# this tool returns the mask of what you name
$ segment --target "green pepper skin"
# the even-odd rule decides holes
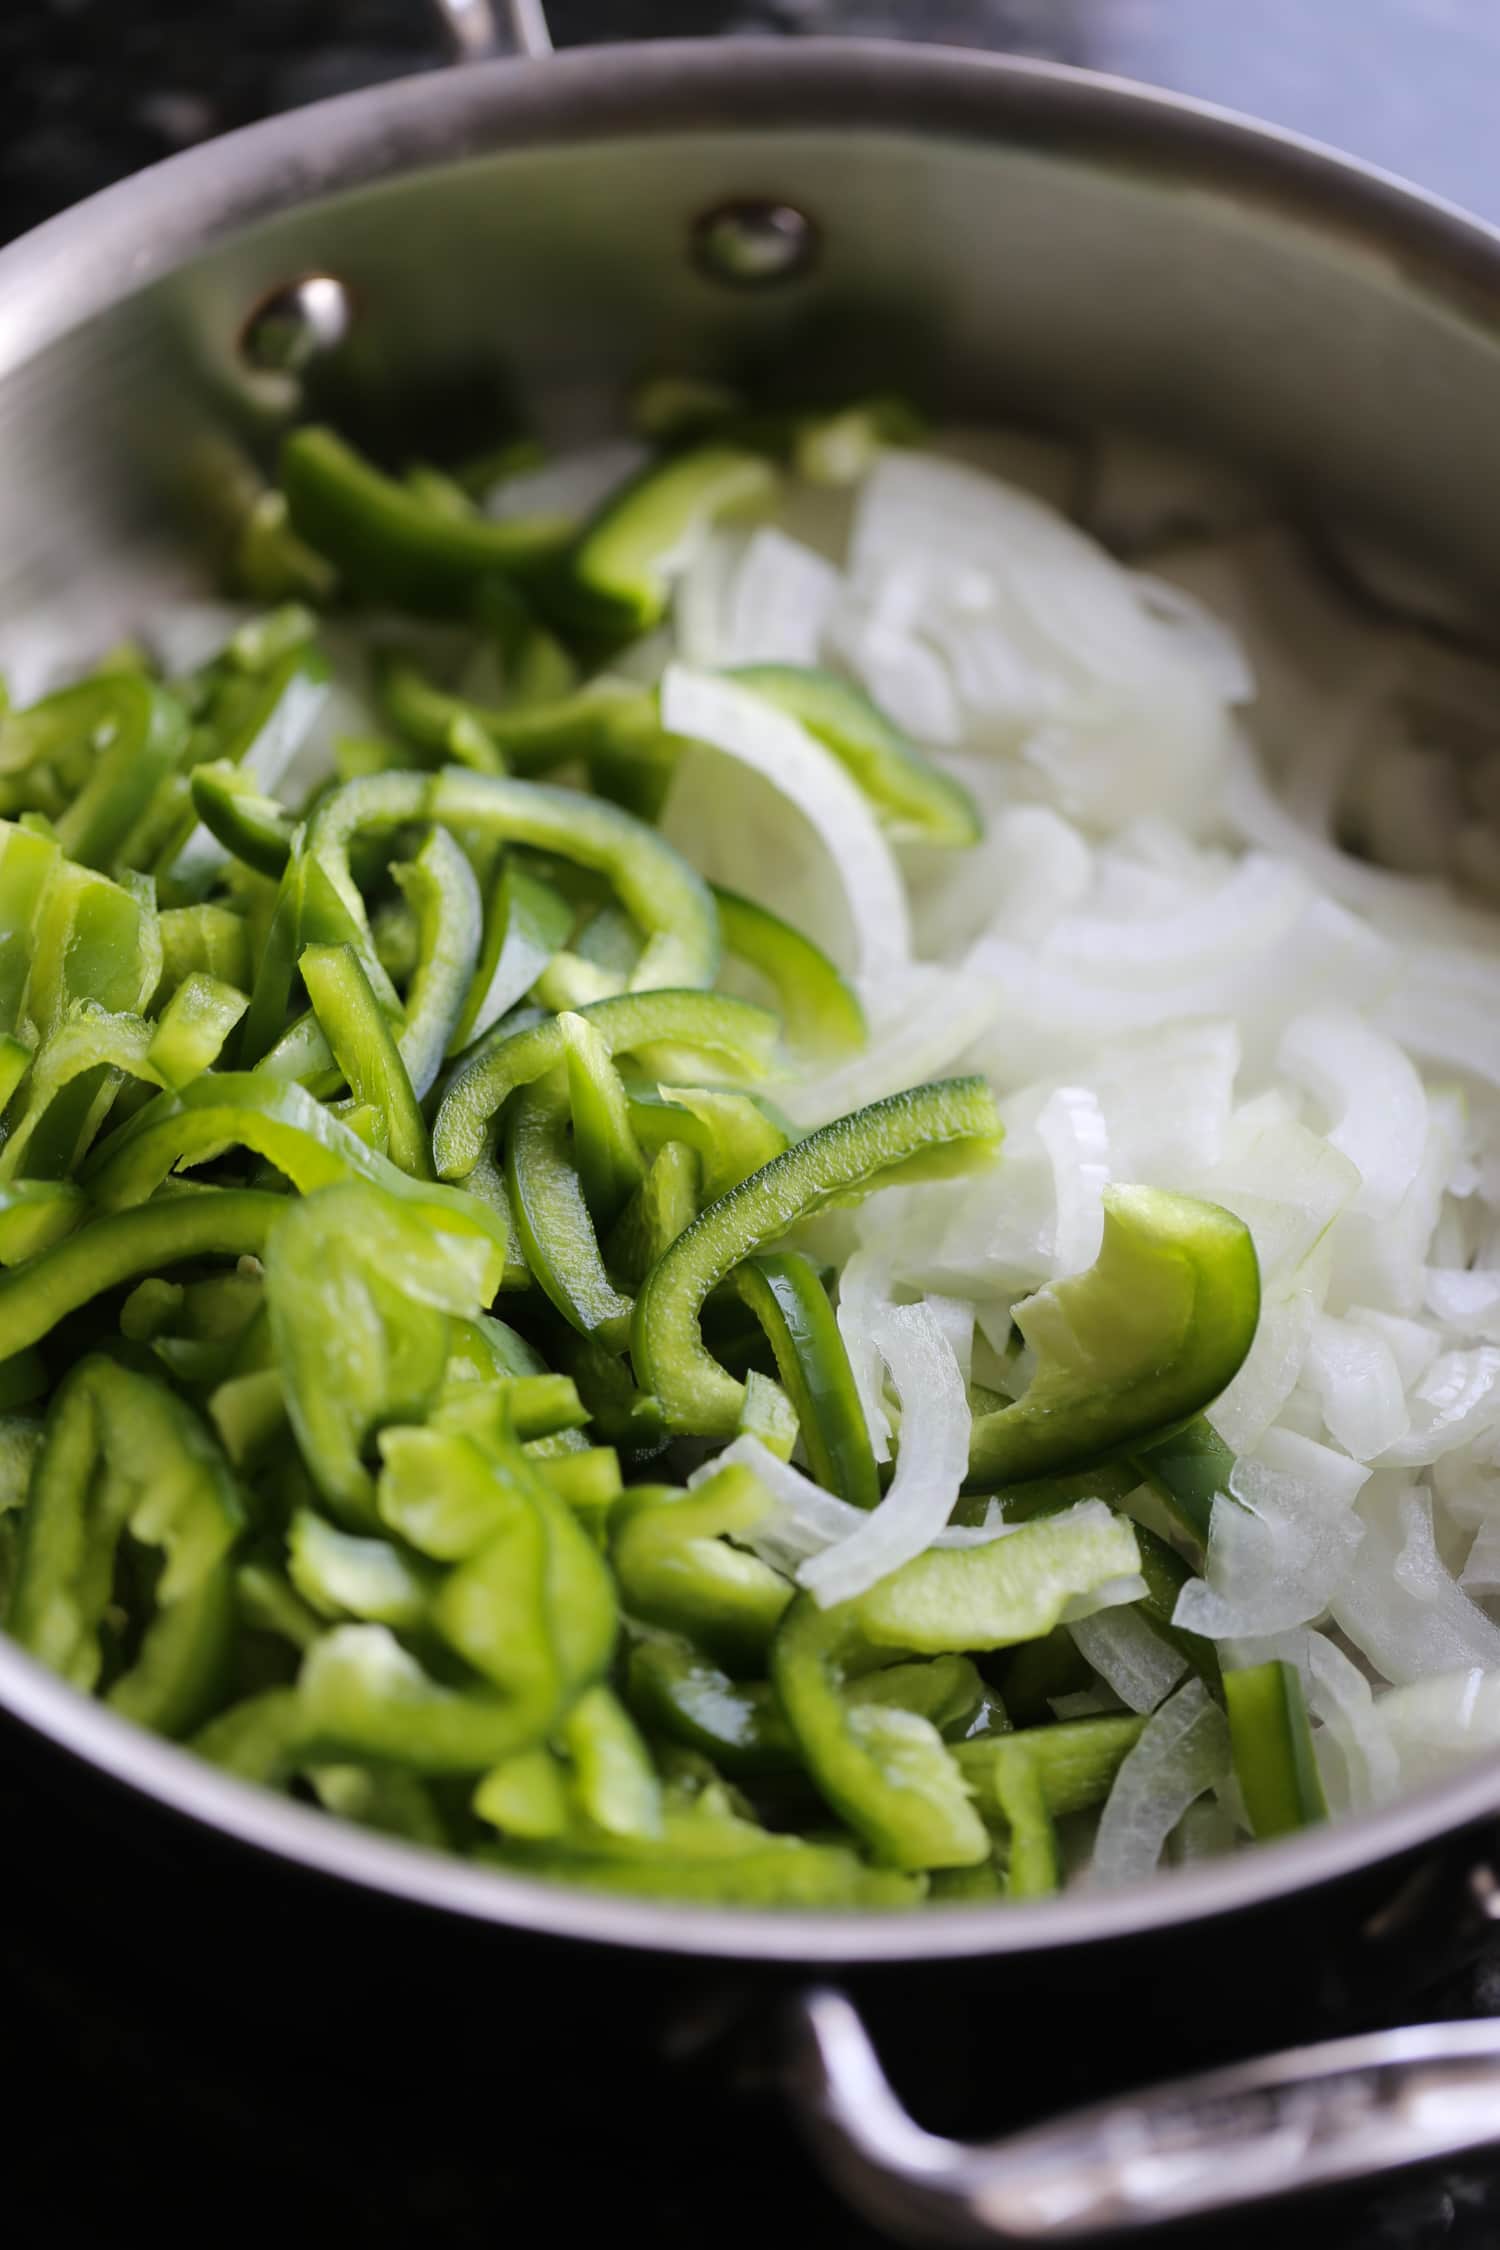
[[[1242,1363],[1256,1332],[1260,1306],[1259,1270],[1251,1235],[1239,1220],[1217,1206],[1147,1188],[1115,1187],[1105,1190],[1105,1230],[1099,1258],[1088,1272],[1049,1286],[1017,1309],[1017,1324],[1037,1355],[1037,1371],[1022,1398],[974,1421],[968,1481],[976,1488],[1070,1471],[1128,1452],[1188,1421],[1223,1391]]]
[[[710,1057],[741,1076],[761,1075],[768,1066],[777,1033],[775,1018],[751,1003],[699,990],[655,989],[624,994],[580,1007],[575,1013],[597,1033],[611,1057],[667,1043]],[[483,1151],[492,1121],[517,1087],[535,1082],[567,1058],[568,1033],[560,1017],[530,1023],[485,1046],[451,1079],[432,1126],[434,1157],[440,1177],[453,1181],[465,1178]]]
[[[1300,1676],[1294,1666],[1279,1658],[1254,1667],[1224,1670],[1223,1685],[1229,1721],[1233,1765],[1253,1833],[1258,1840],[1271,1840],[1327,1819],[1328,1809],[1312,1739]]]
[[[235,1480],[205,1424],[164,1386],[102,1358],[90,1358],[74,1368],[55,1396],[33,1472],[6,1625],[18,1643],[85,1692],[97,1686],[105,1656],[101,1636],[113,1594],[116,1551],[125,1532],[167,1554],[149,1622],[133,1665],[111,1687],[108,1698],[126,1713],[173,1735],[187,1731],[211,1709],[223,1673],[235,1611],[228,1557],[245,1521],[244,1507]]]
[[[812,1262],[798,1253],[763,1254],[746,1261],[735,1273],[736,1286],[765,1329],[775,1355],[778,1373],[794,1407],[814,1480],[852,1505],[870,1510],[880,1501],[879,1477],[866,1421],[842,1336],[826,1292]]]
[[[569,528],[559,521],[499,523],[480,516],[456,516],[380,473],[327,428],[306,426],[291,433],[281,448],[280,481],[295,534],[337,567],[342,577],[363,595],[424,614],[452,614],[464,611],[482,582],[493,573],[531,578],[560,552]]]
[[[742,1408],[744,1387],[714,1361],[703,1345],[699,1318],[706,1298],[742,1261],[781,1238],[797,1221],[840,1199],[860,1197],[913,1156],[926,1161],[934,1150],[962,1164],[988,1163],[999,1143],[1000,1125],[993,1098],[982,1079],[950,1080],[892,1096],[816,1130],[715,1202],[671,1245],[648,1276],[636,1301],[631,1342],[640,1380],[660,1399],[671,1430],[705,1436],[732,1437]]]
[[[741,514],[766,506],[779,482],[773,467],[756,455],[726,446],[706,445],[649,466],[640,476],[608,499],[578,535],[556,584],[548,590],[558,614],[594,633],[627,635],[650,629],[664,614],[670,592],[669,560],[700,529],[724,514]]]
[[[722,887],[714,886],[724,951],[749,964],[772,984],[789,1043],[795,1051],[834,1058],[856,1052],[864,1046],[868,1030],[859,999],[829,957],[806,936],[766,908]]]

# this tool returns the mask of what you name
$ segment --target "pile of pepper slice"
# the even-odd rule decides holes
[[[717,434],[673,433],[660,461],[582,526],[492,521],[435,471],[390,478],[324,429],[296,432],[242,535],[239,574],[277,602],[193,674],[166,681],[131,647],[0,725],[0,1586],[9,1634],[73,1685],[229,1770],[392,1834],[549,1876],[686,1901],[836,1907],[1043,1893],[1062,1881],[1069,1821],[1099,1805],[1144,1723],[1129,1713],[1053,1722],[1046,1693],[1069,1675],[1065,1617],[1103,1586],[1142,1571],[1160,1631],[1228,1467],[1202,1417],[1255,1333],[1259,1283],[1246,1231],[1223,1211],[1145,1190],[1115,1191],[1098,1266],[1036,1302],[1033,1382],[1016,1401],[974,1394],[969,1520],[1004,1521],[1005,1537],[921,1553],[855,1599],[824,1607],[753,1549],[773,1496],[742,1461],[714,1468],[715,1449],[746,1432],[856,1510],[878,1508],[884,1484],[823,1271],[798,1235],[812,1215],[910,1177],[994,1162],[999,1119],[981,1079],[917,1086],[799,1137],[773,1104],[780,1058],[848,1054],[864,1037],[858,1001],[825,953],[763,906],[710,888],[654,827],[677,757],[649,689],[597,672],[601,653],[659,621],[670,595],[665,559],[711,516],[763,502],[789,458],[812,473],[904,431],[888,401],[833,417],[726,416]],[[386,735],[337,744],[336,770],[294,805],[276,785],[327,684],[318,617],[303,602],[373,601],[457,621],[497,653],[503,699],[467,702],[387,646],[376,663]],[[978,833],[972,806],[846,681],[768,666],[742,676],[834,752],[892,832],[959,849]],[[1294,1675],[1266,1666],[1228,1696],[1246,1803],[1267,1833],[1320,1811]],[[1139,1527],[1120,1503],[1147,1479],[1177,1512],[1183,1550]],[[716,988],[728,958],[755,971],[775,1010]],[[1191,1665],[1223,1695],[1211,1648],[1179,1635]]]

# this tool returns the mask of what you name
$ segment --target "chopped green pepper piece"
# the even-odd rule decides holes
[[[298,824],[274,799],[261,794],[254,779],[229,762],[209,762],[195,768],[191,776],[192,801],[201,823],[222,848],[265,876],[278,880],[286,867]]]
[[[768,1495],[749,1471],[734,1465],[715,1474],[687,1493],[635,1487],[617,1509],[611,1525],[611,1557],[627,1610],[647,1622],[682,1633],[733,1669],[752,1669],[763,1662],[773,1634],[794,1592],[779,1574],[728,1539],[751,1528],[768,1509]]]
[[[161,1013],[146,1052],[146,1063],[166,1087],[178,1089],[214,1065],[229,1035],[249,1006],[244,992],[197,971],[184,978]]]
[[[558,553],[569,528],[559,521],[495,521],[479,516],[457,516],[377,471],[327,428],[307,426],[292,432],[282,446],[280,477],[294,533],[338,568],[343,578],[363,595],[420,612],[451,613],[463,610],[479,584],[493,573],[530,577]]]
[[[610,496],[578,536],[567,559],[564,578],[552,592],[559,610],[586,629],[622,636],[650,628],[663,616],[670,593],[670,559],[714,520],[728,514],[741,515],[767,505],[777,486],[776,472],[762,458],[727,446],[706,445],[649,467],[622,490]]]
[[[926,1160],[934,1148],[961,1163],[989,1162],[1001,1136],[998,1115],[984,1080],[955,1079],[889,1097],[813,1132],[713,1204],[666,1251],[643,1285],[636,1302],[631,1343],[641,1380],[660,1398],[670,1429],[706,1436],[732,1436],[739,1417],[744,1388],[712,1359],[702,1343],[699,1314],[708,1294],[746,1258],[784,1236],[795,1223],[830,1203],[866,1193],[913,1156]]]
[[[812,1475],[826,1489],[859,1508],[874,1508],[880,1497],[879,1477],[863,1408],[833,1310],[815,1266],[799,1253],[762,1254],[742,1264],[733,1276],[740,1295],[756,1314],[771,1344],[779,1374],[794,1407]]]
[[[1277,1658],[1253,1667],[1223,1671],[1234,1768],[1254,1836],[1262,1840],[1289,1834],[1327,1818],[1327,1805],[1312,1739],[1300,1677],[1294,1665]]]
[[[300,956],[299,967],[320,1026],[356,1100],[377,1110],[384,1117],[391,1160],[414,1178],[428,1180],[434,1177],[427,1128],[396,1038],[352,946],[308,946]]]
[[[1037,1370],[1021,1399],[975,1420],[971,1440],[969,1481],[976,1486],[1043,1476],[1120,1454],[1194,1416],[1227,1386],[1249,1350],[1259,1317],[1259,1271],[1251,1236],[1240,1221],[1217,1206],[1147,1188],[1106,1188],[1104,1242],[1096,1263],[1086,1273],[1052,1284],[1017,1308],[1016,1323],[1037,1356]]]
[[[789,1044],[798,1052],[834,1056],[855,1052],[865,1045],[866,1023],[858,998],[828,956],[799,931],[761,905],[715,885],[723,949],[761,973],[773,987]]]
[[[1183,1527],[1202,1549],[1207,1547],[1213,1501],[1217,1496],[1228,1493],[1236,1456],[1201,1415],[1172,1434],[1138,1449],[1133,1464],[1165,1501]]]
[[[585,1335],[593,1335],[611,1349],[623,1349],[630,1336],[631,1300],[620,1293],[608,1277],[569,1141],[566,1091],[561,1076],[526,1087],[516,1095],[506,1118],[505,1182],[527,1266],[563,1318]]]
[[[523,1000],[568,936],[573,916],[567,902],[551,887],[512,862],[507,862],[485,908],[482,939],[470,988],[449,1043],[449,1052],[457,1053],[485,1033]]]

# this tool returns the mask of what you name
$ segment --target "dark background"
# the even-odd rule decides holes
[[[767,2242],[862,2250],[874,2239],[831,2204],[767,2104],[734,2108],[622,2085],[607,2110],[580,2117],[551,2073],[528,2106],[497,2090],[493,2127],[467,2164],[435,2145],[369,2148],[347,2118],[320,2120],[307,2072],[339,2070],[339,2025],[321,2018],[315,1989],[290,1998],[286,2038],[298,2095],[289,2103],[276,2069],[239,2083],[215,2045],[216,1987],[234,1975],[235,1931],[217,1924],[211,1900],[185,1942],[204,1945],[202,2038],[164,2037],[150,2015],[114,2021],[93,2004],[66,1915],[17,1904],[0,1873],[0,2225],[18,2250],[74,2250],[146,2232],[165,2245],[204,2240],[460,2250],[542,2239],[566,2249],[616,2227],[668,2250]],[[905,0],[551,0],[557,44],[702,32],[869,32],[989,46],[1146,78],[1329,140],[1500,222],[1500,0]],[[445,61],[445,45],[423,0],[0,0],[0,241],[147,163],[254,118]],[[1372,2207],[1315,2221],[1323,2250],[1493,2250],[1500,2241],[1500,2196],[1465,2174],[1390,2190]],[[1429,1996],[1424,2014],[1462,2015],[1500,2008],[1500,1960]],[[528,2034],[494,1994],[492,2040],[514,2073]],[[1014,2073],[1029,2032],[1016,2023],[996,2025],[997,2084]],[[0,1754],[0,1869],[29,1843],[9,1820],[4,1756]],[[128,1897],[113,1895],[102,1868],[96,1913],[119,1918],[118,1945],[132,1945]],[[1296,2222],[1271,2220],[1255,2237],[1311,2238]]]

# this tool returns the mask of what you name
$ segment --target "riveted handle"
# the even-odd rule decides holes
[[[791,2083],[800,2118],[829,2174],[857,2208],[888,2233],[913,2244],[1050,2245],[1105,2241],[1170,2221],[1224,2216],[1266,2202],[1500,2145],[1500,2021],[1456,2022],[1378,2032],[1277,2054],[1143,2090],[985,2145],[966,2145],[926,2133],[898,2103],[857,2011],[842,1993],[819,1988],[794,2002]]]
[[[534,59],[549,56],[554,50],[542,0],[432,0],[445,25],[456,60],[463,62],[489,59],[507,54]]]

